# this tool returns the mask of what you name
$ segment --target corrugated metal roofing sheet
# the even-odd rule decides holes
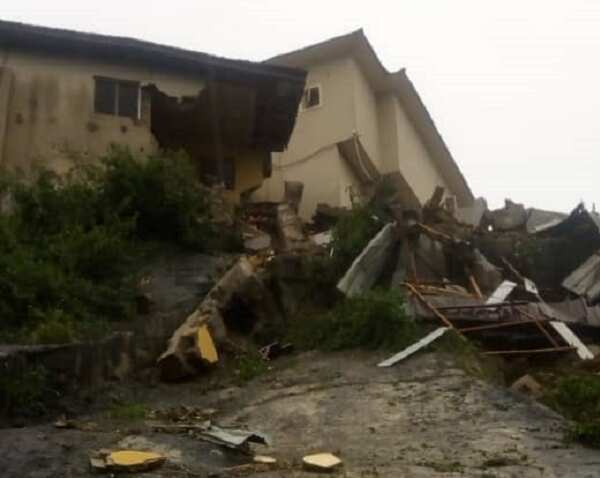
[[[586,298],[588,301],[592,302],[600,296],[600,251],[597,252],[591,256],[578,268],[574,271],[563,281],[562,285],[568,290],[573,293]]]

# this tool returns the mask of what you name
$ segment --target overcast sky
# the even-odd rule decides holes
[[[505,197],[536,207],[567,211],[583,199],[590,207],[600,196],[600,0],[401,0],[387,1],[319,0],[219,0],[211,2],[204,0],[87,1],[77,0],[2,0],[0,18],[57,27],[130,36],[234,58],[260,60],[363,27],[384,65],[391,71],[405,66],[475,194],[486,197],[492,207],[500,206]]]

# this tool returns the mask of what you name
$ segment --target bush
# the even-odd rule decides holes
[[[46,405],[52,392],[49,388],[48,376],[46,370],[41,366],[36,366],[25,370],[24,372],[13,372],[0,374],[0,412],[8,412],[30,416],[35,416],[43,414],[46,409]]]
[[[202,251],[221,236],[212,224],[210,194],[199,182],[193,166],[183,155],[166,154],[137,159],[124,149],[114,149],[96,166],[78,167],[64,177],[42,169],[31,183],[8,179],[0,187],[0,193],[10,193],[13,200],[13,212],[0,218],[0,340],[41,343],[69,342],[106,329],[106,322],[130,319],[135,311],[137,270],[144,253],[157,241]]]
[[[397,350],[409,345],[417,339],[417,329],[415,324],[406,313],[404,296],[398,290],[374,290],[357,297],[345,299],[328,312],[317,314],[311,317],[305,317],[297,318],[291,325],[290,340],[300,347],[307,348],[317,348],[331,351],[356,348]]]
[[[340,277],[368,244],[370,241],[378,232],[385,223],[376,216],[376,210],[372,204],[354,204],[348,215],[342,217],[337,223],[333,229],[331,246],[333,251],[333,268]]]
[[[559,382],[556,390],[549,400],[550,405],[572,420],[576,422],[568,432],[568,438],[573,439],[591,447],[600,448],[600,377],[596,375],[582,375],[578,376],[571,376],[563,379]]]

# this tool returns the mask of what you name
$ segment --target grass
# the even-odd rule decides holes
[[[570,375],[561,379],[554,390],[548,393],[544,398],[544,402],[568,418],[575,422],[567,432],[566,439],[576,441],[593,448],[600,448],[600,376],[596,375]]]
[[[340,302],[331,310],[306,316],[299,316],[291,322],[288,340],[300,348],[332,351],[356,348],[394,350],[398,350],[409,345],[418,338],[417,326],[406,314],[404,296],[397,290],[374,290],[353,298],[348,298]]]
[[[128,421],[134,421],[141,420],[145,418],[148,411],[147,407],[141,403],[133,402],[120,402],[111,406],[109,410],[109,416],[114,419]]]
[[[264,374],[268,371],[268,366],[262,358],[256,353],[243,354],[236,359],[235,368],[238,379],[242,383],[246,383]]]

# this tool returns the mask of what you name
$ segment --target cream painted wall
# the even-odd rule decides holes
[[[399,157],[398,159],[399,146],[397,112],[397,100],[395,94],[389,93],[378,97],[377,105],[378,115],[380,155],[381,157],[380,164],[380,172],[384,174],[388,173],[397,172],[399,168]]]
[[[175,95],[196,95],[204,86],[204,82],[196,78],[188,78],[175,74],[153,71],[140,67],[133,67],[94,62],[85,59],[53,57],[22,52],[8,51],[3,55],[4,65],[13,71],[15,79],[8,112],[7,131],[2,165],[11,168],[20,168],[27,174],[36,163],[41,163],[62,173],[71,166],[73,158],[95,158],[105,153],[112,142],[128,146],[135,152],[146,153],[155,151],[158,145],[150,130],[149,110],[140,120],[94,113],[94,75],[118,79],[139,81],[143,84],[154,83],[163,91]]]
[[[423,203],[429,199],[436,186],[441,186],[445,188],[447,192],[452,190],[442,176],[438,167],[424,145],[397,98],[393,98],[393,107],[395,111],[398,146],[398,163],[399,169],[415,193],[420,202]]]
[[[376,94],[356,61],[351,59],[338,59],[324,64],[303,66],[308,70],[307,87],[319,84],[322,89],[323,104],[317,109],[300,112],[288,149],[283,153],[273,155],[273,175],[253,197],[257,200],[281,201],[283,197],[284,181],[302,181],[304,185],[304,195],[300,211],[302,218],[309,220],[318,202],[325,202],[333,206],[350,206],[349,188],[359,191],[359,183],[333,145],[339,141],[347,139],[355,132],[359,134],[362,144],[381,173],[401,172],[422,203],[428,200],[436,186],[440,185],[451,191],[434,160],[430,155],[394,93]]]
[[[341,59],[329,63],[312,65],[308,69],[306,88],[319,85],[321,89],[321,105],[307,110],[300,109],[292,136],[287,149],[282,156],[283,162],[287,164],[315,153],[320,149],[348,138],[354,128],[354,104],[352,100],[353,90],[353,82],[351,60]]]
[[[318,202],[325,202],[333,206],[345,205],[349,204],[348,186],[356,185],[357,180],[347,168],[340,157],[336,146],[338,142],[348,139],[356,129],[354,93],[355,71],[352,59],[339,59],[334,61],[309,67],[306,88],[317,85],[321,87],[322,104],[315,108],[299,112],[292,136],[286,152],[272,154],[273,166],[273,174],[253,196],[255,200],[281,201],[283,197],[284,181],[304,181],[304,195],[300,210],[301,216],[305,219],[310,219]]]
[[[359,136],[360,140],[372,161],[380,170],[382,166],[380,154],[380,141],[379,124],[377,106],[377,99],[375,93],[358,65],[354,60],[350,60],[350,69],[352,70],[353,88],[353,99],[355,116],[354,120],[355,124],[355,129]]]

